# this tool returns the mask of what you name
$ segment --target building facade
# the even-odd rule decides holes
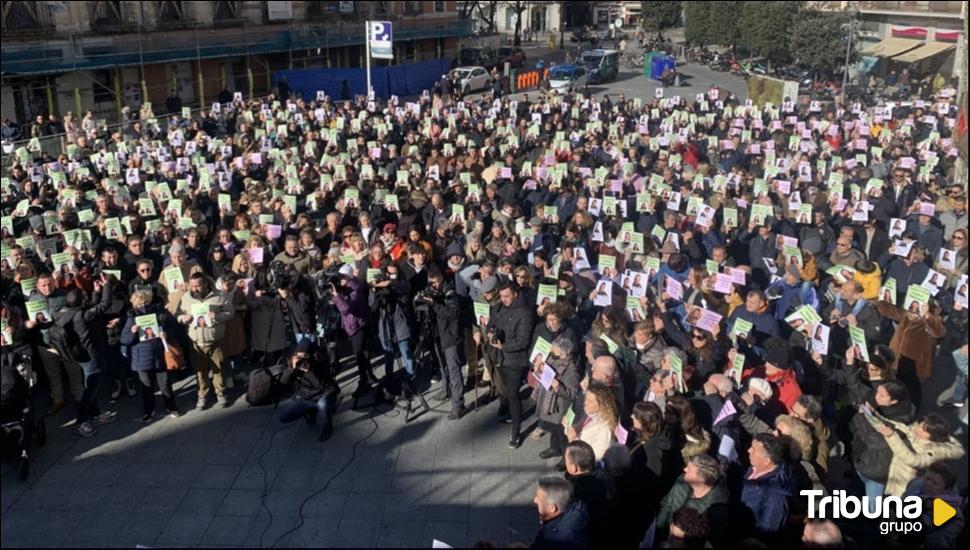
[[[966,2],[956,1],[858,1],[831,3],[839,4],[838,8],[847,10],[857,14],[859,44],[857,49],[864,58],[869,57],[868,64],[874,64],[878,72],[909,68],[917,73],[936,72],[961,78],[965,76],[965,66],[956,60],[963,60],[966,46],[966,37],[963,30],[967,7]]]
[[[364,66],[364,22],[371,19],[394,22],[395,64],[453,56],[461,38],[471,33],[469,24],[458,20],[457,1],[386,2],[318,1],[8,1],[2,2],[2,116],[23,124],[39,114],[94,110],[97,117],[116,121],[123,106],[135,107],[144,100],[151,101],[156,113],[162,113],[170,90],[176,90],[184,105],[210,104],[223,89],[253,97],[270,92],[272,71],[296,68]]]

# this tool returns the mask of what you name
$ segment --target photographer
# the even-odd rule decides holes
[[[434,397],[438,401],[451,400],[451,411],[448,420],[459,420],[464,409],[464,389],[459,352],[462,330],[459,326],[459,301],[453,283],[444,281],[444,275],[435,266],[428,271],[428,288],[416,297],[416,302],[423,302],[428,304],[433,315],[438,338],[438,342],[432,342],[432,345],[440,345],[444,357],[445,365],[441,365],[443,376],[443,389]]]
[[[358,389],[355,393],[360,393],[374,384],[375,380],[370,368],[369,355],[365,346],[366,327],[369,314],[369,310],[366,292],[362,282],[353,275],[354,267],[348,264],[340,267],[337,283],[331,283],[331,289],[333,293],[333,302],[336,306],[340,314],[342,326],[350,340],[358,371],[359,377]]]
[[[522,406],[519,393],[520,387],[528,369],[528,357],[534,323],[531,307],[523,302],[514,285],[505,282],[499,291],[500,304],[492,313],[486,333],[488,345],[502,354],[497,370],[506,390],[506,395],[500,397],[500,411],[509,411],[511,424],[509,444],[510,448],[518,448],[521,443],[519,434],[520,430]]]
[[[414,367],[411,330],[409,321],[410,295],[410,284],[400,276],[398,265],[391,264],[371,283],[370,304],[378,324],[378,334],[384,354],[385,368],[385,377],[388,378],[393,374],[395,358],[400,354],[408,381],[414,378]]]
[[[306,417],[307,423],[312,425],[322,417],[322,425],[318,441],[325,442],[333,433],[333,420],[339,389],[323,362],[314,352],[315,346],[310,340],[304,339],[297,344],[280,382],[285,386],[293,385],[294,392],[291,398],[279,405],[279,418],[282,423],[292,422],[302,417]]]
[[[267,365],[275,362],[279,355],[304,339],[316,340],[314,307],[308,294],[303,291],[299,274],[293,266],[274,260],[265,275],[259,278],[257,288],[254,294],[251,336],[254,351],[259,351],[265,353]]]

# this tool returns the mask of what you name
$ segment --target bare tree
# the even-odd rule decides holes
[[[521,46],[521,38],[523,13],[528,9],[528,2],[520,0],[513,2],[505,2],[508,8],[516,14],[514,32],[514,46]]]

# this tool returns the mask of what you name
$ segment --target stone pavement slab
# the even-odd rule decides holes
[[[531,501],[537,477],[551,473],[551,463],[536,458],[548,441],[527,439],[520,450],[507,449],[507,426],[496,423],[497,402],[483,407],[456,422],[446,421],[447,403],[405,425],[403,412],[386,407],[360,411],[351,410],[349,398],[341,399],[333,437],[323,445],[317,441],[317,429],[300,422],[281,427],[273,407],[250,408],[239,398],[227,409],[194,410],[194,383],[188,379],[176,385],[184,415],[178,419],[161,418],[146,427],[136,422],[141,400],[123,397],[116,405],[107,405],[107,395],[102,395],[101,407],[119,412],[119,420],[88,440],[73,435],[69,409],[48,420],[49,444],[35,449],[31,478],[23,483],[16,478],[16,462],[5,456],[0,474],[0,543],[4,546],[148,546],[297,547],[400,547],[427,546],[436,538],[458,547],[485,540],[500,544],[532,542],[538,521]]]

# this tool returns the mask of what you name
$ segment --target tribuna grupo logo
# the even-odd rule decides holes
[[[803,490],[799,493],[808,499],[808,516],[812,519],[855,519],[861,517],[880,520],[880,534],[899,533],[905,534],[922,531],[923,499],[916,496],[901,497],[895,496],[859,497],[848,495],[842,490],[833,491],[831,495],[827,495],[821,490]],[[957,514],[956,509],[942,499],[937,498],[933,499],[933,526],[941,526]]]

